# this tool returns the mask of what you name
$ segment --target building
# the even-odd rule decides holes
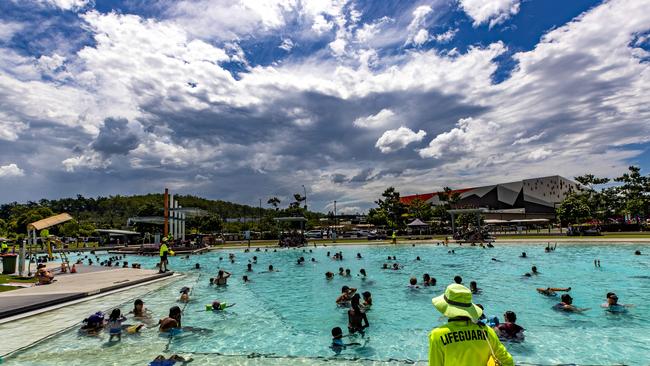
[[[480,208],[485,209],[483,215],[485,219],[492,220],[516,221],[546,219],[555,219],[555,208],[570,192],[579,190],[580,184],[558,175],[529,179],[513,182],[455,190],[450,193],[459,195],[459,201],[454,204],[452,208],[460,209],[467,208]],[[411,195],[402,197],[401,201],[406,204],[418,199],[437,205],[445,203],[440,200],[440,192],[427,193]]]

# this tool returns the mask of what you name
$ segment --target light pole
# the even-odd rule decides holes
[[[304,199],[305,203],[304,206],[306,212],[307,210],[307,198],[306,189],[304,185],[302,185],[304,193]]]
[[[334,201],[334,211],[335,223],[335,227],[332,233],[333,241],[335,244],[336,242],[337,231],[338,225],[337,210],[336,205],[337,201],[335,199]]]

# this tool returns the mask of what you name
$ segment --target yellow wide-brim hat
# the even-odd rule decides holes
[[[483,312],[481,308],[472,303],[472,294],[470,290],[464,286],[459,284],[451,284],[446,289],[444,294],[432,299],[432,303],[436,309],[446,317],[449,318],[466,317],[470,318],[473,322],[477,322]]]

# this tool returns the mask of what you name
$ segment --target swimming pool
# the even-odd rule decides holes
[[[650,325],[647,320],[650,309],[650,255],[634,256],[637,248],[646,254],[649,247],[641,244],[577,245],[560,243],[556,252],[544,253],[544,244],[507,244],[493,248],[423,245],[390,247],[342,246],[299,249],[243,253],[242,249],[209,253],[189,258],[171,257],[170,268],[187,273],[183,280],[141,296],[147,306],[157,317],[163,317],[176,302],[181,285],[192,287],[192,300],[184,310],[183,325],[206,329],[202,332],[186,332],[171,339],[159,336],[153,328],[137,336],[125,336],[119,344],[108,344],[108,333],[96,339],[78,336],[76,327],[14,355],[6,361],[8,365],[145,365],[158,354],[192,354],[198,364],[250,365],[287,364],[287,357],[291,357],[291,364],[317,364],[333,358],[361,364],[427,363],[427,335],[432,328],[444,321],[431,305],[431,298],[440,294],[456,275],[462,276],[465,284],[476,280],[483,293],[475,296],[474,302],[483,304],[488,315],[501,315],[507,310],[516,311],[519,325],[527,329],[525,343],[506,345],[518,364],[650,365]],[[344,284],[373,293],[374,305],[368,315],[370,327],[360,347],[349,348],[336,357],[330,348],[332,326],[347,327],[346,310],[337,307],[334,302]],[[536,294],[535,287],[570,287],[575,306],[592,308],[584,314],[564,314],[550,310],[556,301]],[[621,303],[636,304],[627,315],[609,314],[599,307],[608,291],[617,292]],[[407,288],[409,278],[415,275],[420,283],[423,273],[428,273],[439,281],[435,287],[412,290]],[[234,273],[227,287],[210,286],[208,280],[220,268]],[[215,300],[238,304],[223,313],[205,312],[205,305]],[[386,271],[379,268],[394,254],[404,268],[398,271]],[[325,280],[325,271],[337,272],[339,267],[352,269],[352,278],[337,276],[331,281]],[[152,267],[157,258],[129,256],[128,261],[140,261],[144,267]],[[342,251],[345,259],[334,262],[326,256],[327,251]],[[253,273],[245,273],[246,265],[253,256],[259,257]],[[521,276],[536,264],[541,275],[528,278]],[[369,273],[365,282],[357,275],[362,267]],[[270,263],[281,272],[264,273]],[[244,285],[241,276],[248,274],[253,281]],[[121,308],[126,312],[132,307],[130,298]],[[302,255],[308,262],[299,266],[295,261]],[[236,253],[235,264],[229,262],[228,253]],[[593,262],[596,258],[601,260],[601,268],[594,268]],[[525,250],[529,258],[517,257]],[[363,259],[356,259],[356,253],[362,253]],[[201,270],[194,269],[195,263],[200,263]],[[78,314],[80,320],[90,314]]]

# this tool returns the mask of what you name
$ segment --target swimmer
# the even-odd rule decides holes
[[[251,282],[247,275],[244,275],[242,278],[243,282],[246,283]]]
[[[423,276],[423,286],[430,286],[430,282],[431,278],[429,274],[427,273],[426,272]]]
[[[181,365],[185,365],[193,360],[192,358],[186,359],[181,356],[175,354],[170,357],[166,358],[162,355],[157,356],[153,361],[148,364],[148,366],[174,366],[178,361]]]
[[[362,277],[362,279],[365,279],[367,276],[366,270],[362,268],[363,269],[360,269],[358,276]]]
[[[415,277],[411,277],[409,281],[408,289],[417,289],[421,288],[417,285],[417,279]]]
[[[360,295],[356,292],[352,297],[350,303],[350,308],[348,311],[348,329],[351,335],[357,332],[363,334],[365,328],[369,327],[369,323],[367,317],[365,313],[361,311],[360,306]]]
[[[119,341],[121,340],[122,330],[122,323],[127,320],[121,313],[120,309],[113,309],[107,323],[109,330],[110,337],[109,338],[109,342],[112,342],[115,337]]]
[[[531,273],[534,275],[539,275],[540,273],[540,271],[539,273],[536,266],[532,266],[531,269]]]
[[[618,303],[618,296],[612,292],[608,292],[606,295],[606,302],[601,305],[602,308],[605,308],[605,310],[614,313],[623,313],[627,312],[627,308],[635,307],[631,304],[622,304]]]
[[[545,288],[536,288],[537,292],[545,296],[553,297],[557,296],[557,292],[567,292],[571,290],[571,287],[565,288],[554,288],[549,287]]]
[[[342,286],[341,294],[335,301],[337,305],[342,306],[346,306],[349,304],[350,300],[356,292],[358,290],[355,288],[351,288],[347,286]]]
[[[553,306],[554,310],[580,313],[590,309],[588,308],[579,308],[575,306],[572,304],[573,300],[571,296],[568,294],[563,294],[561,297],[561,302]]]
[[[382,267],[382,269],[389,269],[388,264],[386,263],[384,263]]]
[[[312,257],[311,260],[312,263],[317,263],[317,260],[316,262],[315,258]]]
[[[527,256],[526,252],[522,252],[520,256],[520,258],[527,258]]]
[[[403,268],[403,266],[397,263],[394,263],[392,269],[393,270],[399,270],[399,269]]]
[[[164,333],[170,333],[174,329],[180,329],[182,326],[181,318],[182,320],[182,313],[180,307],[176,306],[169,309],[169,316],[160,320],[159,321],[159,332]]]
[[[206,305],[206,311],[224,311],[225,309],[236,305],[235,303],[231,304],[229,304],[215,300],[210,304]]]
[[[326,279],[328,280],[332,280],[334,277],[334,273],[329,271],[325,273]]]
[[[331,330],[332,338],[332,343],[331,348],[336,354],[340,354],[341,351],[345,349],[349,346],[353,346],[360,345],[360,343],[352,342],[354,343],[344,343],[342,338],[344,337],[341,327],[335,327]]]
[[[247,266],[247,272],[253,272],[252,264],[250,263],[248,263]]]
[[[521,342],[525,340],[524,331],[525,329],[515,323],[517,318],[515,313],[511,311],[505,311],[504,318],[505,322],[500,324],[494,328],[499,338],[503,340],[511,340]]]
[[[179,301],[182,302],[186,303],[189,302],[190,298],[189,297],[190,288],[186,287],[183,287],[180,291],[180,296]]]
[[[350,269],[346,269],[345,272],[345,277],[351,277],[351,271]]]
[[[502,262],[502,261],[498,259],[493,257],[494,258],[491,258],[492,261],[497,262]]]
[[[641,251],[640,250],[636,250],[634,254],[637,255],[641,255]]]
[[[457,275],[457,276],[454,277],[454,282],[457,284],[462,284],[462,277]]]
[[[421,260],[419,256],[417,256],[416,259],[416,261],[420,261]]]
[[[357,259],[362,259],[361,253],[357,253],[357,257],[356,255]]]
[[[279,270],[275,270],[273,266],[274,265],[269,265],[268,270],[267,272],[266,270],[266,273],[277,272],[279,272]]]
[[[470,290],[472,294],[480,294],[482,291],[482,289],[478,288],[477,285],[476,281],[471,281],[470,284]]]
[[[134,302],[134,308],[127,314],[132,314],[135,319],[141,318],[139,319],[147,319],[151,318],[149,311],[144,306],[144,302],[140,299],[136,299]]]
[[[339,267],[338,274],[341,276],[345,276],[344,268],[343,267]]]
[[[97,335],[103,330],[106,323],[104,314],[101,312],[96,312],[96,313],[83,320],[83,324],[80,329],[80,333],[92,336]]]
[[[360,304],[360,307],[363,312],[367,312],[372,306],[372,296],[370,292],[366,291],[362,293],[363,301],[364,302]]]
[[[218,276],[214,279],[214,283],[219,286],[222,286],[227,285],[227,281],[228,279],[231,275],[231,273],[223,270],[219,270],[218,272]]]

